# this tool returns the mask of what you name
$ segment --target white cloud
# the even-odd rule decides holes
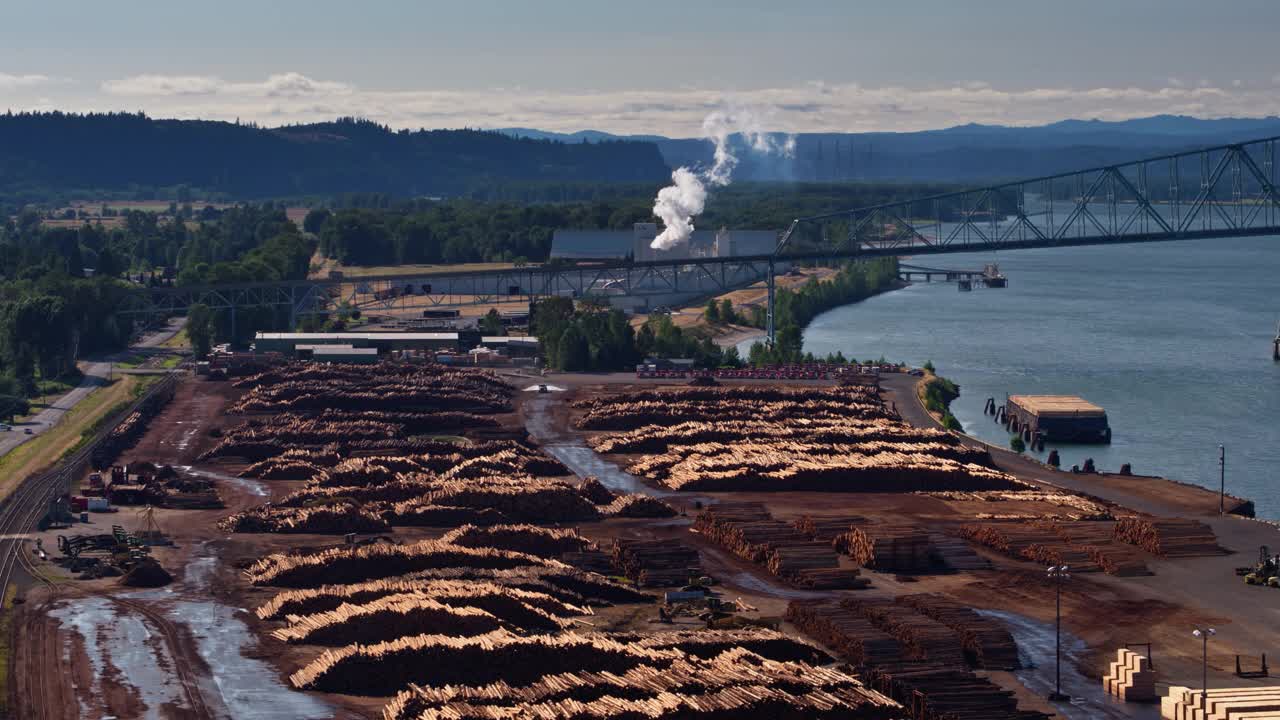
[[[105,81],[102,85],[103,92],[113,95],[137,97],[149,97],[216,95],[262,97],[280,97],[291,98],[329,94],[346,94],[353,88],[345,84],[337,82],[316,81],[295,71],[270,75],[265,81],[254,83],[233,83],[214,76],[175,76],[147,74],[116,80]]]
[[[913,87],[831,83],[819,81],[730,93],[708,88],[684,87],[668,90],[575,91],[548,92],[525,87],[513,88],[367,90],[342,82],[315,79],[296,72],[284,72],[256,82],[232,82],[213,76],[142,75],[102,83],[103,96],[74,110],[144,110],[156,117],[254,120],[269,125],[323,121],[346,115],[366,117],[396,128],[475,127],[488,128],[522,126],[557,131],[596,129],[620,133],[653,133],[697,138],[708,109],[727,104],[769,109],[769,126],[785,132],[920,130],[969,123],[1035,125],[1071,117],[1119,120],[1165,113],[1210,117],[1280,115],[1280,88],[1264,85],[1191,86],[1184,82],[1168,82],[1158,87],[1043,87],[1004,89],[976,81],[950,86]]]
[[[42,86],[65,82],[65,80],[44,75],[36,74],[15,75],[3,73],[0,73],[0,89],[7,90],[12,90]]]

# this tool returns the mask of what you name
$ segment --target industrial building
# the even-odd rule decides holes
[[[289,357],[314,357],[319,360],[322,355],[334,356],[342,351],[365,350],[352,355],[367,357],[369,349],[384,355],[394,351],[466,351],[480,344],[480,333],[463,331],[446,333],[352,332],[326,333],[295,333],[261,332],[256,334],[253,348],[256,353],[276,352]]]
[[[650,261],[668,259],[749,256],[766,255],[772,253],[778,241],[778,232],[773,230],[742,230],[694,231],[688,242],[668,250],[656,250],[649,247],[658,233],[658,226],[654,223],[636,223],[631,230],[583,230],[557,229],[554,236],[550,257],[577,260],[623,260]]]

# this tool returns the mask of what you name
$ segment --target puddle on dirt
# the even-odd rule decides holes
[[[257,497],[269,497],[272,493],[270,487],[265,483],[261,481],[213,471],[196,469],[191,466],[177,466],[177,468],[187,474],[207,478],[234,485]]]
[[[564,387],[547,384],[545,385],[531,385],[523,389],[526,392],[537,392],[544,388],[549,392],[562,392],[566,390]]]
[[[136,690],[146,707],[142,719],[161,720],[169,716],[164,707],[190,709],[180,683],[171,672],[174,662],[167,646],[158,640],[158,633],[142,618],[127,612],[120,612],[116,604],[104,597],[91,597],[66,602],[48,613],[64,627],[80,635],[96,682],[106,675],[109,667],[114,669],[114,675]],[[96,686],[85,690],[90,697],[105,697],[106,693]],[[81,717],[91,717],[91,710],[81,704]]]
[[[717,576],[717,580],[723,585],[740,588],[761,595],[794,600],[799,599],[812,599],[829,598],[829,594],[789,588],[761,578],[749,572],[733,570],[730,574]],[[718,551],[703,547],[700,551],[726,568],[732,568],[732,562],[723,554]]]
[[[544,451],[558,459],[576,475],[580,477],[595,476],[609,489],[619,493],[632,494],[644,494],[659,498],[669,498],[677,496],[676,492],[657,489],[644,483],[638,478],[623,471],[616,465],[602,458],[593,450],[585,445],[567,444],[543,445]]]
[[[199,654],[209,669],[221,699],[233,718],[251,717],[266,720],[316,720],[332,718],[335,713],[327,704],[307,694],[290,689],[280,681],[276,669],[262,660],[244,657],[242,651],[255,643],[247,624],[238,616],[245,611],[210,601],[175,600],[167,613],[176,622],[186,626],[195,640]],[[179,589],[184,596],[207,596],[214,580],[217,559],[215,555],[199,554],[189,562]]]
[[[1106,694],[1100,681],[1087,678],[1077,671],[1077,662],[1082,659],[1087,650],[1086,643],[1065,631],[1062,636],[1062,692],[1071,697],[1070,702],[1052,702],[1054,709],[1064,717],[1074,720],[1121,719],[1126,720],[1134,718],[1157,720],[1160,716],[1159,706],[1124,703]],[[991,610],[977,610],[980,614],[995,618],[1004,623],[1015,639],[1024,668],[1014,673],[1025,687],[1045,697],[1055,689],[1055,626],[1014,613]]]

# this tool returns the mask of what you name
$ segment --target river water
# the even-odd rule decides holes
[[[1280,431],[1274,418],[1280,410],[1280,363],[1272,362],[1271,346],[1280,312],[1280,237],[1261,238],[1069,248],[927,257],[915,262],[932,267],[975,269],[995,260],[1009,279],[1009,288],[959,292],[955,283],[918,284],[828,312],[816,318],[805,332],[805,349],[821,356],[838,350],[860,359],[884,358],[919,365],[931,359],[939,373],[962,386],[952,410],[970,434],[1006,446],[1010,436],[981,411],[988,396],[1002,403],[1007,394],[1077,394],[1106,408],[1114,436],[1111,446],[1058,446],[1065,468],[1092,457],[1100,469],[1114,471],[1128,461],[1135,473],[1154,474],[1218,488],[1218,444],[1225,444],[1227,491],[1255,500],[1258,516],[1280,520]]]

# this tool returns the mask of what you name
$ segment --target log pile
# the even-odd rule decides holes
[[[486,547],[515,551],[546,558],[556,557],[564,553],[579,551],[593,547],[592,543],[572,529],[553,529],[525,524],[482,527],[465,525],[452,530],[441,537],[439,541],[467,547]]]
[[[1135,545],[1154,555],[1162,557],[1191,557],[1227,554],[1226,550],[1219,545],[1212,529],[1204,523],[1196,520],[1176,518],[1151,518],[1132,516],[1122,518],[1115,524],[1115,537],[1123,542]]]
[[[773,630],[672,632],[649,636],[598,633],[519,636],[504,630],[470,637],[454,637],[446,635],[415,635],[381,643],[349,645],[326,651],[290,677],[291,684],[300,689],[359,695],[390,695],[411,684],[438,686],[484,684],[501,681],[514,686],[529,685],[550,674],[589,671],[621,674],[641,665],[664,667],[689,656],[707,658],[740,647],[767,658],[782,661],[814,663],[825,657],[817,648],[774,632]]]
[[[748,438],[756,442],[808,442],[818,444],[852,444],[876,442],[906,442],[957,445],[958,441],[953,436],[938,430],[915,428],[898,423],[842,417],[833,419],[797,418],[784,424],[763,424],[753,421],[687,421],[664,425],[647,425],[623,432],[593,436],[590,441],[593,449],[603,454],[661,454],[682,446],[705,444],[729,444]]]
[[[143,402],[137,409],[116,426],[95,446],[91,456],[91,465],[99,470],[109,467],[122,453],[135,445],[145,433],[152,419],[157,416],[173,396],[176,383],[169,383],[158,389]]]
[[[357,506],[342,503],[315,507],[287,507],[264,505],[234,514],[217,522],[217,526],[226,532],[239,533],[320,533],[337,534],[382,532],[389,528],[388,523],[379,515]]]
[[[854,666],[860,668],[881,664],[902,657],[904,650],[897,640],[874,625],[863,615],[842,606],[834,601],[803,600],[790,602],[785,617],[805,634],[813,638],[823,645],[836,651],[838,655]]]
[[[963,642],[955,630],[918,612],[914,608],[884,599],[845,598],[839,602],[845,608],[861,614],[874,625],[896,639],[904,650],[903,658],[936,662],[964,668],[965,659]]]
[[[491,374],[478,371],[459,371],[431,365],[405,365],[383,362],[373,372],[351,373],[344,369],[326,376],[300,364],[258,374],[237,382],[237,386],[251,388],[232,408],[230,412],[253,413],[292,411],[319,412],[326,410],[352,411],[425,412],[456,411],[482,413],[500,413],[510,411],[511,388]]]
[[[798,531],[812,539],[824,542],[832,542],[840,535],[848,531],[855,526],[866,523],[866,519],[861,516],[817,517],[809,515],[805,515],[793,521],[793,525]]]
[[[360,642],[380,642],[410,635],[443,634],[466,637],[488,633],[501,629],[522,630],[486,611],[474,607],[445,605],[425,595],[407,593],[387,596],[362,604],[344,604],[333,610],[310,615],[288,617],[288,626],[273,631],[272,636],[284,642],[339,646]]]
[[[255,611],[262,620],[282,619],[291,616],[314,615],[331,611],[345,605],[365,605],[386,597],[408,594],[419,594],[453,607],[477,607],[521,625],[536,621],[540,615],[563,619],[591,613],[588,608],[567,602],[553,595],[554,588],[548,584],[538,584],[550,592],[530,590],[487,580],[410,579],[399,578],[346,585],[331,585],[313,589],[281,591]]]
[[[819,668],[804,663],[774,661],[739,648],[707,659],[692,657],[675,659],[664,666],[640,665],[620,674],[587,671],[556,674],[522,687],[499,681],[488,685],[413,686],[397,695],[384,710],[384,720],[485,720],[502,717],[559,718],[565,720],[603,720],[607,718],[829,718],[868,720],[899,717],[900,708],[889,699],[862,685],[856,678],[832,668]]]
[[[664,518],[676,516],[676,511],[667,503],[657,498],[643,494],[629,494],[618,497],[606,505],[598,506],[601,515],[605,517],[634,518]]]
[[[612,563],[616,569],[642,587],[662,587],[683,586],[689,583],[690,579],[700,577],[702,572],[699,554],[695,548],[677,539],[651,540],[635,540],[619,538],[614,541],[612,553]]]
[[[710,506],[698,515],[693,529],[740,557],[751,562],[764,565],[770,572],[799,586],[817,589],[859,588],[869,586],[869,581],[858,576],[858,570],[841,568],[838,556],[830,544],[812,540],[790,524],[773,518],[761,503],[722,503]]]
[[[896,597],[895,602],[910,608],[950,628],[959,636],[968,660],[978,667],[987,669],[1012,670],[1020,667],[1016,643],[1007,629],[1001,623],[979,614],[969,607],[937,594],[916,594]]]
[[[409,544],[375,544],[351,548],[341,547],[307,555],[271,554],[247,568],[246,574],[251,584],[301,588],[316,587],[330,583],[351,583],[390,577],[423,570],[454,567],[508,569],[526,566],[561,565],[557,562],[517,552],[484,548],[468,548],[432,540],[424,540]]]
[[[883,572],[904,573],[923,573],[937,569],[934,546],[928,534],[914,527],[886,525],[862,524],[836,536],[832,541],[833,547],[840,552],[849,555],[857,564]]]
[[[865,676],[877,689],[896,700],[909,704],[913,709],[913,718],[917,720],[1047,720],[1052,717],[1041,712],[1019,709],[1015,694],[965,669],[931,662],[911,661],[900,661],[868,669]]]

